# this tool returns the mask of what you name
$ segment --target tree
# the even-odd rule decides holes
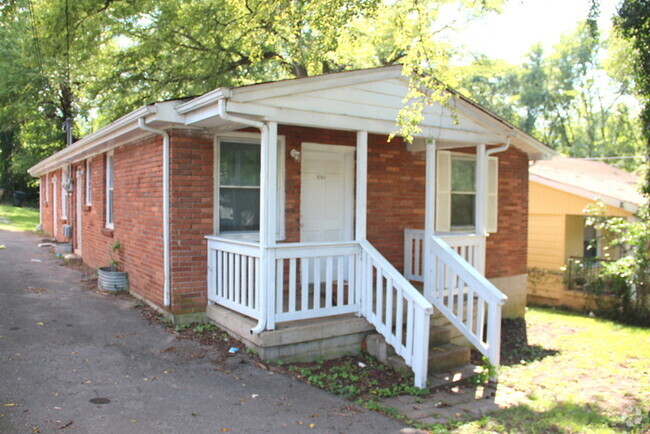
[[[556,150],[574,157],[603,157],[641,154],[643,146],[634,109],[627,104],[632,97],[629,82],[619,61],[600,61],[603,51],[621,58],[624,46],[619,39],[613,38],[606,42],[601,41],[588,22],[583,22],[571,33],[562,36],[559,44],[547,55],[539,45],[532,46],[527,62],[517,67],[480,58],[471,67],[462,83],[462,89],[478,101]],[[636,168],[641,161],[632,159],[617,161],[618,165],[628,169]]]
[[[641,115],[642,130],[646,143],[646,158],[650,159],[650,2],[643,0],[624,0],[618,10],[618,15],[614,20],[615,25],[623,37],[631,43],[633,52],[632,58],[636,92],[644,105]],[[650,197],[650,170],[646,169],[646,179],[644,190],[645,195]]]

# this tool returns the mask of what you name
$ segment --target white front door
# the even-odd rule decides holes
[[[354,147],[303,143],[301,161],[301,242],[323,242],[344,241],[353,240],[353,193]]]

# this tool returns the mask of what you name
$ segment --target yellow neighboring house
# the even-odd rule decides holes
[[[592,258],[615,259],[618,254],[601,243],[598,232],[586,223],[587,214],[583,209],[599,200],[606,204],[606,215],[633,218],[644,198],[638,191],[639,176],[601,162],[563,157],[555,157],[549,160],[538,161],[529,168],[529,206],[528,257],[529,277],[528,302],[534,304],[563,305],[575,308],[584,308],[585,299],[582,293],[564,290],[562,269],[570,258]]]

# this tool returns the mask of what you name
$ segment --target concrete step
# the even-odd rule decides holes
[[[431,391],[441,389],[446,389],[452,386],[467,383],[469,379],[475,376],[483,370],[479,367],[470,363],[439,372],[428,373],[427,386]]]
[[[442,345],[450,343],[451,339],[451,332],[449,327],[443,326],[431,326],[429,333],[430,334],[429,343],[430,348],[433,347]]]
[[[446,344],[440,346],[432,347],[429,352],[428,362],[429,372],[443,372],[452,368],[468,364],[470,359],[470,349],[465,347],[460,346],[453,344]]]

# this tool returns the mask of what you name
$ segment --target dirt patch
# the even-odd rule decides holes
[[[522,317],[515,319],[506,319],[502,320],[501,338],[501,365],[508,366],[521,364],[525,364],[559,354],[558,350],[549,348],[545,348],[539,345],[530,345],[528,341],[528,333],[532,332],[526,322]],[[475,350],[472,350],[472,363],[479,365],[483,365],[482,354]],[[575,333],[575,330],[566,330],[566,333]],[[565,331],[559,331],[559,333],[565,333]]]

